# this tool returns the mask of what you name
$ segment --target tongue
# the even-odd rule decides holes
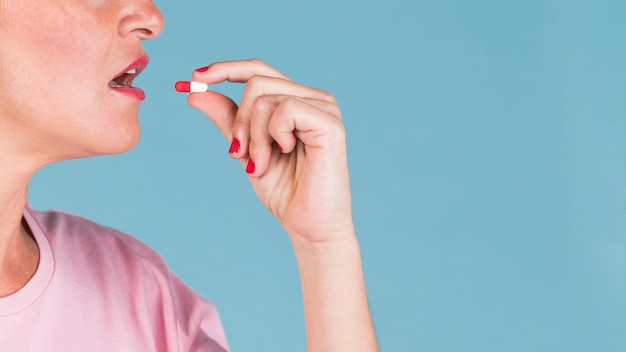
[[[126,87],[130,87],[130,83],[128,79],[126,78],[130,75],[126,74],[122,74],[121,76],[117,77],[111,81],[109,83],[109,87],[115,88]]]

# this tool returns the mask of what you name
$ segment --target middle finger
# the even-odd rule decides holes
[[[231,148],[231,156],[237,159],[245,157],[248,151],[248,145],[250,138],[250,124],[253,117],[254,102],[259,97],[267,95],[272,95],[293,96],[299,98],[317,100],[335,104],[335,99],[331,94],[322,90],[301,85],[292,81],[279,78],[263,76],[254,76],[248,81],[232,128],[233,134],[232,139],[238,143],[238,148]]]

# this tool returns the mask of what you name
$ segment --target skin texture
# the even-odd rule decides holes
[[[109,88],[108,83],[136,59],[145,56],[140,42],[158,35],[164,26],[161,14],[151,1],[72,1],[68,0],[34,1],[7,0],[0,2],[0,88],[4,93],[0,96],[0,185],[0,278],[0,297],[13,293],[24,285],[33,274],[39,260],[38,251],[28,231],[20,225],[26,199],[28,181],[38,169],[52,162],[82,157],[123,152],[134,146],[139,138],[139,126],[137,116],[140,101],[121,94]],[[23,79],[27,72],[29,79]]]
[[[31,155],[40,154],[39,164],[79,157],[123,152],[134,146],[140,137],[137,116],[140,101],[123,96],[108,87],[108,83],[138,57],[146,56],[140,40],[152,38],[162,30],[163,20],[160,13],[151,1],[82,1],[58,0],[41,2],[9,0],[0,4],[0,44],[2,48],[0,55],[0,88],[3,92],[0,108],[2,137],[13,136],[14,141],[21,142],[17,147]],[[33,79],[24,79],[24,72],[28,72]]]
[[[39,256],[36,246],[28,231],[20,225],[26,198],[28,181],[39,168],[52,162],[75,158],[123,152],[133,147],[139,138],[138,109],[141,100],[121,94],[107,84],[137,59],[146,56],[140,43],[159,34],[163,27],[163,18],[151,1],[141,0],[77,1],[67,0],[45,1],[6,0],[0,3],[0,88],[4,93],[0,98],[0,168],[7,171],[0,174],[0,278],[0,297],[17,292],[34,273]],[[211,84],[226,81],[247,84],[242,101],[238,104],[217,92],[196,93],[189,95],[189,104],[208,115],[230,142],[240,143],[229,155],[241,162],[259,199],[283,225],[293,245],[301,274],[309,351],[376,351],[377,346],[366,297],[359,248],[352,220],[345,136],[340,111],[332,95],[321,90],[300,85],[258,59],[215,63],[192,73],[195,80]],[[36,72],[37,79],[23,80],[23,72]]]

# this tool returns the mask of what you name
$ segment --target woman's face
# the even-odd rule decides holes
[[[0,4],[0,100],[0,144],[22,157],[36,156],[47,162],[71,158],[122,152],[134,146],[139,138],[138,109],[143,97],[142,90],[129,87],[132,75],[121,75],[125,72],[141,71],[147,63],[147,57],[141,45],[142,40],[156,37],[163,28],[163,17],[151,0],[2,0]]]

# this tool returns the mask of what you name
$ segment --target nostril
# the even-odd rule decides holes
[[[153,31],[146,28],[141,28],[137,30],[140,32],[141,32],[142,35],[147,38],[153,37],[154,32]]]

